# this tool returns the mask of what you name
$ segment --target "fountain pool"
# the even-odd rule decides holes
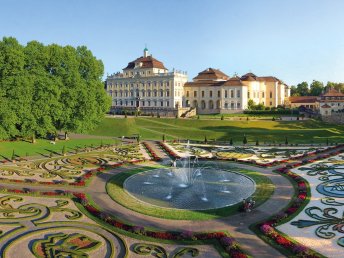
[[[218,168],[212,165],[203,165],[189,159],[189,161],[179,161],[183,165],[177,166],[175,165],[170,168],[166,168],[156,169],[136,174],[126,179],[124,183],[124,189],[135,198],[141,201],[149,204],[166,208],[170,208],[194,210],[203,210],[214,209],[231,206],[251,196],[255,191],[255,182],[250,178],[242,174],[232,171]]]

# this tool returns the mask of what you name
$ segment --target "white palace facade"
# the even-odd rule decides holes
[[[187,72],[175,71],[169,72],[163,63],[149,55],[146,47],[143,56],[129,63],[122,71],[107,77],[106,84],[106,89],[108,93],[112,98],[112,105],[111,112],[122,114],[124,111],[131,112],[139,111],[146,114],[162,115],[169,116],[176,115],[181,116],[194,115],[196,112],[201,114],[222,113],[239,113],[247,109],[248,100],[251,99],[257,104],[261,103],[266,106],[271,107],[276,107],[279,105],[284,105],[285,99],[290,96],[290,91],[289,87],[276,77],[270,76],[259,77],[252,73],[246,74],[240,77],[236,76],[230,77],[217,69],[209,68],[201,72],[190,82],[188,82]]]
[[[111,111],[115,113],[120,113],[124,111],[132,112],[138,110],[144,113],[151,114],[149,113],[164,115],[175,115],[177,110],[182,111],[182,103],[184,92],[184,85],[187,81],[187,72],[175,71],[169,72],[163,63],[149,55],[147,48],[144,48],[144,55],[131,62],[123,69],[122,73],[117,73],[108,77],[106,81],[106,89],[109,95],[112,96],[112,106]]]

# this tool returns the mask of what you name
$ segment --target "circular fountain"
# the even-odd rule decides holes
[[[255,191],[255,182],[250,178],[240,173],[223,169],[218,167],[216,162],[199,162],[197,157],[188,157],[174,161],[170,168],[160,168],[136,174],[126,179],[124,183],[124,189],[135,198],[141,201],[149,204],[166,208],[170,208],[194,210],[200,210],[215,209],[233,205],[252,195]]]

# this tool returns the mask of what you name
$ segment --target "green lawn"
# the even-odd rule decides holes
[[[296,114],[288,114],[283,115],[277,114],[273,115],[269,114],[250,114],[237,113],[233,114],[209,114],[199,115],[200,119],[216,119],[220,120],[223,115],[224,119],[233,119],[238,120],[242,119],[243,120],[247,119],[248,116],[250,120],[251,119],[256,119],[271,120],[274,116],[277,120],[277,118],[282,117],[287,117],[285,116],[291,117],[291,115],[295,121],[298,115]],[[191,118],[194,119],[198,119],[198,116],[195,116]]]
[[[286,121],[266,121],[262,120],[254,121],[249,120],[235,121],[224,120],[188,119],[154,118],[148,117],[132,117],[128,118],[105,118],[101,124],[97,129],[90,133],[95,135],[114,136],[130,136],[134,134],[138,134],[145,139],[156,139],[161,140],[164,133],[167,139],[177,139],[204,140],[205,135],[209,141],[213,139],[227,141],[232,137],[235,145],[241,143],[245,133],[249,142],[254,143],[258,139],[261,144],[265,143],[271,143],[274,141],[277,143],[284,143],[287,136],[289,143],[311,143],[312,140],[315,143],[325,143],[327,138],[332,142],[344,142],[344,126],[331,125],[314,120]]]
[[[118,140],[106,139],[95,139],[89,138],[91,139],[73,139],[66,141],[61,140],[57,141],[55,145],[51,144],[49,140],[38,139],[35,145],[29,142],[21,141],[14,141],[10,142],[8,141],[0,142],[0,160],[6,158],[11,159],[13,151],[14,149],[15,154],[21,157],[25,157],[26,155],[31,156],[39,156],[43,157],[43,155],[49,155],[50,152],[61,153],[64,145],[67,152],[74,150],[77,147],[81,148],[92,145],[95,146],[99,146],[101,143],[106,144],[115,144]]]

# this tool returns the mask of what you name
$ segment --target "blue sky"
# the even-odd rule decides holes
[[[235,73],[242,74],[251,71],[259,75],[274,75],[291,85],[303,81],[311,82],[313,80],[344,82],[344,1],[340,0],[174,0],[133,0],[129,1],[75,0],[0,0],[0,36],[15,36],[23,45],[32,40],[37,40],[46,44],[55,43],[74,46],[85,45],[99,58],[103,60],[106,74],[121,70],[129,62],[140,56],[146,43],[150,52],[156,58],[164,62],[165,66],[170,69],[174,68],[187,71],[191,80],[199,72],[208,67],[219,68],[230,76]]]

